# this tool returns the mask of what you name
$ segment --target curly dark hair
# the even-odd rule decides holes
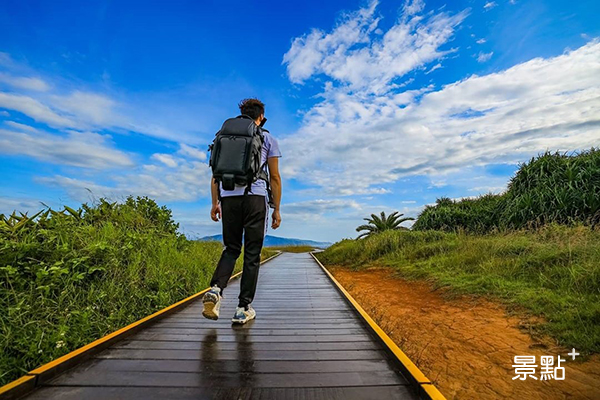
[[[248,98],[241,101],[238,106],[242,114],[250,116],[254,120],[259,119],[260,115],[264,115],[265,110],[265,106],[263,102],[256,98]]]

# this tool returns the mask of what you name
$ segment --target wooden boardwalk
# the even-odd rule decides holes
[[[401,365],[391,352],[362,319],[309,254],[284,253],[261,267],[258,289],[253,305],[257,312],[257,319],[243,326],[232,326],[230,321],[237,304],[240,280],[232,281],[225,292],[219,321],[210,321],[201,316],[201,301],[196,301],[184,309],[166,317],[147,328],[114,344],[105,350],[44,384],[25,399],[258,399],[417,399],[417,386],[410,383],[413,378],[403,376]]]

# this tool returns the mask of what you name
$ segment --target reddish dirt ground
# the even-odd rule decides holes
[[[549,339],[533,339],[526,330],[532,320],[509,315],[503,306],[482,298],[446,296],[439,291],[433,291],[431,285],[426,282],[405,281],[392,276],[389,269],[370,269],[357,272],[342,268],[330,268],[331,272],[363,307],[448,399],[600,399],[600,358],[597,354],[584,362],[572,361],[567,354],[570,350],[558,347]],[[535,355],[538,367],[541,355],[555,355],[559,354],[568,361],[560,365],[565,367],[565,381],[514,380],[513,359],[515,355]],[[535,371],[539,379],[540,373],[539,366]]]

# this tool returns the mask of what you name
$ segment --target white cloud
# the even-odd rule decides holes
[[[340,58],[344,57],[349,48],[359,43],[366,43],[370,41],[369,34],[376,29],[378,20],[375,16],[377,1],[371,1],[367,7],[356,12],[343,15],[340,22],[331,33],[327,34],[314,28],[308,35],[294,39],[290,49],[284,56],[283,63],[287,65],[288,76],[292,82],[300,83],[324,68],[324,64],[334,51]]]
[[[493,55],[493,52],[485,53],[480,51],[477,57],[477,61],[480,63],[486,62],[490,60]]]
[[[486,2],[484,6],[483,7],[486,11],[490,10],[498,5],[495,1],[490,1],[492,2]]]
[[[6,120],[8,121],[4,121],[4,124],[9,126],[10,127],[19,131],[23,131],[37,133],[39,130],[35,128],[28,125],[23,124],[15,122],[16,121],[10,121]]]
[[[286,215],[320,216],[326,213],[334,213],[347,211],[350,209],[360,209],[361,207],[357,201],[340,199],[316,199],[307,201],[285,204],[282,208]]]
[[[181,145],[180,143],[180,148],[179,153],[184,156],[194,158],[199,160],[204,161],[207,159],[207,154],[204,152],[196,148],[182,143]]]
[[[145,195],[160,201],[195,201],[209,194],[211,173],[206,163],[195,160],[175,159],[174,155],[157,153],[151,157],[156,163],[126,169],[111,175],[108,182],[102,184],[85,175],[78,177],[69,177],[61,175],[50,177],[38,178],[38,182],[53,186],[64,188],[72,199],[79,201],[85,201],[89,199],[91,193],[96,197],[106,197],[117,200],[124,198],[130,195],[141,196]]]
[[[408,16],[420,13],[424,9],[425,5],[424,1],[422,0],[406,0],[403,10],[405,15]]]
[[[46,105],[35,99],[27,96],[5,93],[0,92],[0,107],[1,107],[20,112],[27,115],[35,120],[49,125],[55,127],[75,127],[77,124],[70,119],[58,114]]]
[[[172,156],[167,154],[166,154],[157,153],[153,154],[151,158],[156,160],[160,162],[168,167],[173,168],[177,167],[178,163],[177,162]]]
[[[25,125],[10,121],[6,123],[13,129],[0,129],[0,153],[11,155],[25,155],[40,160],[56,164],[95,169],[102,169],[133,166],[133,162],[127,154],[114,148],[110,143],[110,137],[94,133],[69,131],[66,136],[47,133]]]
[[[21,77],[13,76],[4,73],[0,73],[0,82],[3,82],[11,86],[21,89],[36,91],[46,91],[50,89],[50,86],[46,82],[39,78],[33,77]]]
[[[537,58],[500,72],[482,76],[475,75],[436,90],[431,87],[416,91],[393,91],[383,94],[372,94],[367,91],[348,92],[341,89],[330,89],[323,93],[323,99],[305,115],[302,127],[297,133],[281,140],[281,147],[286,150],[286,163],[282,165],[283,174],[340,194],[355,194],[393,182],[402,176],[418,174],[442,174],[473,165],[483,165],[493,162],[515,162],[545,150],[572,150],[597,146],[600,133],[600,43],[596,41],[562,55],[547,59]]]
[[[78,201],[85,201],[89,199],[90,192],[96,197],[105,197],[118,200],[130,195],[139,196],[148,196],[158,201],[166,202],[171,201],[194,201],[209,194],[209,187],[210,177],[207,166],[186,165],[175,170],[160,168],[155,169],[152,173],[137,170],[115,178],[112,184],[100,184],[92,180],[88,180],[63,176],[58,176],[36,179],[41,183],[64,188],[70,197]]]
[[[479,39],[475,42],[478,44],[482,44],[486,43],[486,39],[484,38],[480,38],[482,39]]]
[[[452,39],[455,27],[467,17],[468,11],[463,11],[454,15],[444,12],[440,12],[423,16],[413,16],[412,13],[421,8],[421,1],[408,3],[399,19],[382,36],[374,34],[379,22],[376,11],[377,2],[373,1],[368,6],[356,12],[344,15],[333,30],[329,34],[319,30],[313,30],[307,35],[294,39],[288,52],[284,55],[283,62],[286,66],[289,79],[295,83],[301,83],[313,76],[323,74],[330,78],[332,82],[336,82],[354,91],[358,90],[368,93],[380,93],[388,91],[393,80],[444,56],[453,50],[441,50],[440,47]]]
[[[0,213],[7,215],[9,215],[16,211],[18,216],[18,212],[26,213],[30,216],[44,208],[44,205],[40,201],[29,198],[16,198],[12,197],[0,196]]]
[[[443,67],[441,63],[438,63],[432,67],[426,72],[425,73],[426,75],[429,74],[434,71],[438,69],[444,68]]]
[[[76,90],[65,96],[52,96],[51,100],[54,107],[59,110],[65,113],[75,120],[80,121],[80,125],[105,126],[112,127],[118,125],[122,117],[115,114],[113,110],[116,105],[116,102],[104,95]]]

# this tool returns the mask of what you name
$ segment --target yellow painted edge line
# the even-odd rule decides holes
[[[6,393],[26,384],[32,384],[33,387],[36,383],[30,381],[34,380],[35,381],[35,376],[27,375],[25,375],[1,387],[0,388],[0,395]]]
[[[431,382],[410,359],[395,343],[379,326],[350,294],[345,289],[322,264],[315,255],[311,252],[313,258],[344,295],[361,315],[363,318],[402,364],[433,400],[445,400],[445,397],[435,387]]]
[[[446,399],[440,391],[432,384],[422,384],[421,386],[430,398],[430,399],[435,400],[446,400]]]
[[[0,388],[0,395],[14,389],[19,386],[26,383],[31,379],[35,379],[36,376],[48,371],[69,360],[75,357],[85,353],[107,341],[119,336],[132,329],[169,311],[170,310],[195,299],[211,289],[207,288],[199,292],[154,313],[101,338],[48,363],[41,366],[29,372],[20,378],[5,385]],[[261,262],[261,265],[280,255],[281,252],[278,253]],[[230,280],[234,279],[243,273],[240,271],[232,276]]]

